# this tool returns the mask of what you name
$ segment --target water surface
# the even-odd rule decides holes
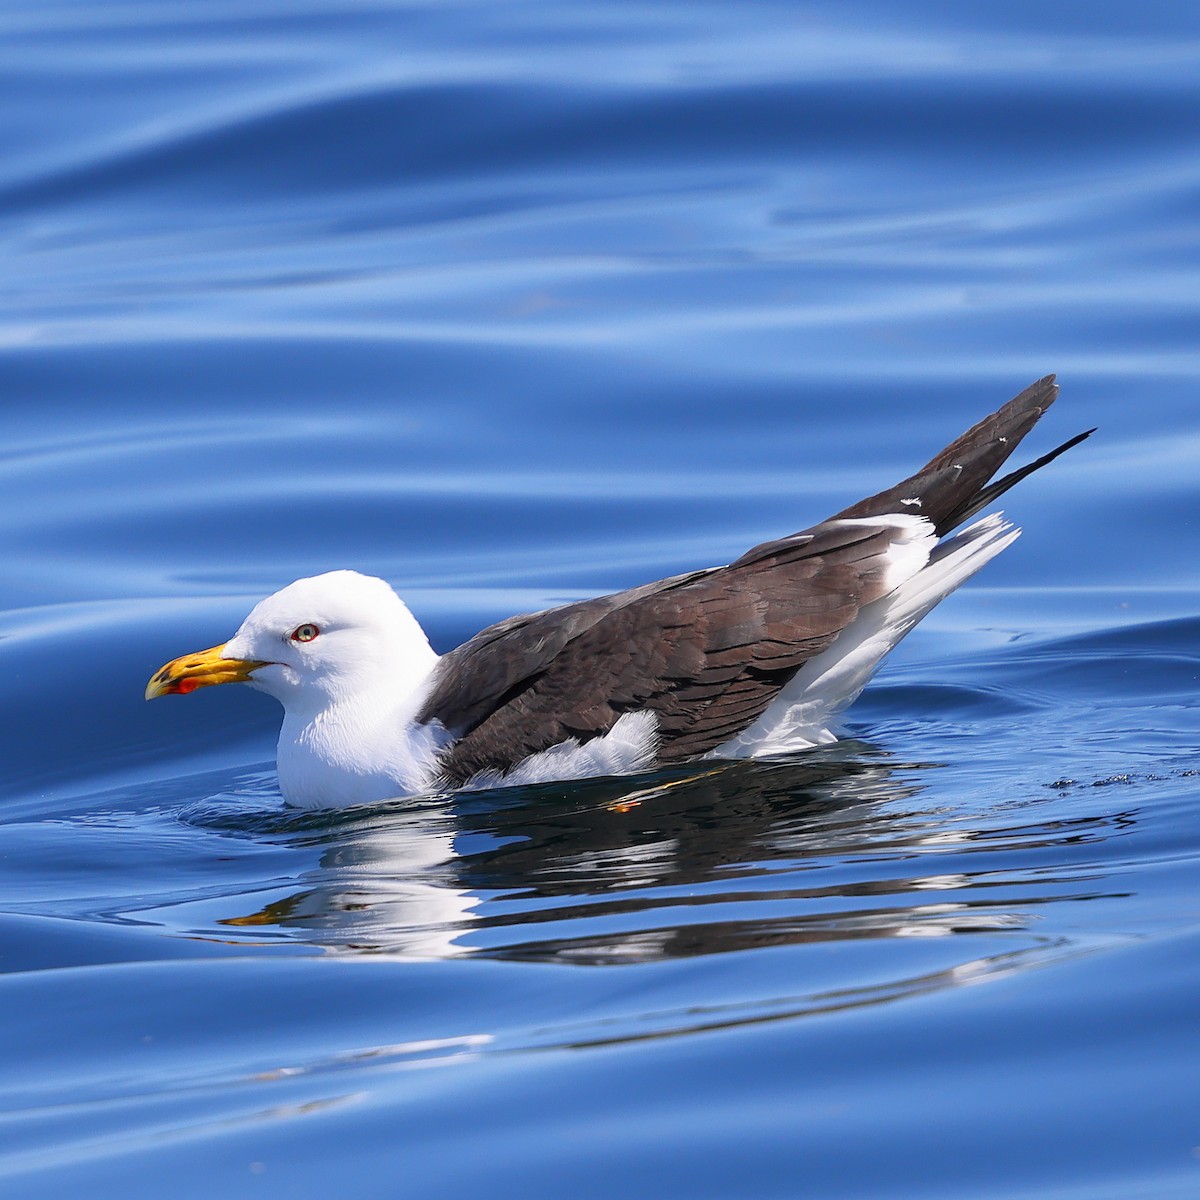
[[[6,1197],[292,1195],[1184,1198],[1200,1189],[1197,606],[1200,29],[1193,6],[771,4],[146,3],[7,5],[0,117],[0,385],[6,424],[0,455],[0,683],[6,768],[0,780],[0,1175]],[[239,688],[144,706],[144,680],[163,660],[228,636],[254,601],[297,576],[345,566],[388,577],[444,650],[495,619],[728,559],[898,479],[983,413],[1052,369],[1064,388],[1031,453],[1096,424],[1098,435],[1005,498],[1025,536],[906,642],[852,713],[850,739],[791,761],[301,814],[284,808],[274,779],[272,702]]]

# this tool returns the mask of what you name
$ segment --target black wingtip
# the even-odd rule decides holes
[[[1026,474],[1030,473],[1049,463],[1070,449],[1084,441],[1097,431],[1098,427],[1094,427],[1076,435],[1070,439],[1041,457],[1027,467],[1020,470]]]
[[[836,514],[834,519],[867,517],[902,511],[897,505],[913,503],[913,498],[920,498],[922,514],[932,521],[939,535],[949,532],[1016,483],[1088,437],[1095,430],[1089,430],[1069,440],[1035,462],[991,484],[987,481],[998,471],[1054,401],[1059,393],[1055,375],[1050,373],[1025,388],[1019,395],[983,418],[934,456],[921,470],[895,486],[863,500]]]
[[[969,502],[950,514],[936,525],[938,534],[943,535],[956,528],[1018,483],[1082,442],[1096,432],[1098,427],[1093,427],[1073,437],[1032,462],[985,486]]]

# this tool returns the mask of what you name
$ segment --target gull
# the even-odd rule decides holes
[[[999,469],[1057,396],[1054,376],[1045,377],[964,433],[912,476],[804,530],[757,545],[732,562],[497,623],[440,657],[410,611],[386,582],[345,569],[295,581],[257,604],[229,641],[163,665],[147,684],[146,699],[231,682],[244,682],[279,699],[285,710],[277,750],[278,780],[285,802],[307,808],[340,807],[417,794],[628,774],[701,759],[727,760],[787,754],[836,740],[841,713],[856,699],[886,654],[936,605],[1015,540],[1020,531],[998,512],[965,524],[1002,493],[1094,432],[1081,433],[1024,467],[994,480]]]

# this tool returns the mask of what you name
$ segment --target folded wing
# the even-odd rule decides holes
[[[890,593],[925,568],[938,536],[950,531],[1025,476],[1087,436],[1080,435],[1030,465],[992,483],[992,477],[1056,397],[1054,377],[1046,377],[963,434],[913,476],[809,529],[756,546],[727,567],[698,572],[494,625],[441,659],[418,721],[438,721],[452,736],[439,764],[449,784],[461,784],[479,771],[504,771],[523,759],[572,738],[582,742],[606,734],[624,713],[648,711],[656,714],[659,762],[681,761],[711,751],[751,725],[804,665],[827,648],[866,605]]]

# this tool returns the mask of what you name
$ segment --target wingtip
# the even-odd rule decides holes
[[[1051,454],[1055,457],[1081,443],[1097,431],[1098,427],[1093,427],[1076,435],[1054,450]]]
[[[1015,399],[1019,401],[1023,400],[1027,403],[1032,400],[1043,411],[1051,405],[1057,399],[1060,390],[1055,373],[1049,373],[1036,381],[1027,388]]]

